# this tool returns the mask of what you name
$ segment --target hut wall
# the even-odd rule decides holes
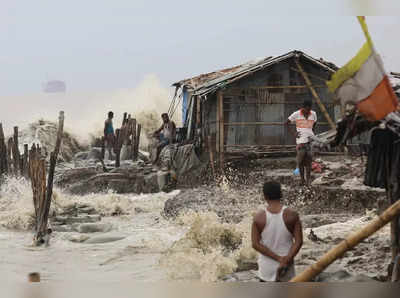
[[[284,124],[288,116],[301,107],[304,99],[309,98],[313,103],[313,108],[317,113],[319,123],[316,129],[316,134],[330,129],[328,123],[308,88],[283,88],[289,86],[298,85],[305,86],[306,84],[301,74],[296,69],[295,59],[282,62],[248,76],[222,89],[224,101],[224,143],[228,146],[228,150],[239,145],[290,145],[295,144],[295,138],[288,131]],[[306,61],[301,61],[305,72],[314,75],[309,77],[317,92],[333,120],[335,119],[334,105],[322,79],[329,79],[329,73],[317,66]],[[204,123],[205,134],[210,135],[215,142],[217,130],[217,96],[209,95],[203,106],[205,110]],[[282,88],[266,88],[264,87],[277,87],[282,86]]]

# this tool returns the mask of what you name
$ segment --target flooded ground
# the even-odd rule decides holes
[[[29,186],[24,180],[11,179],[0,196],[1,208],[0,222],[3,227],[0,231],[0,244],[1,266],[0,273],[8,280],[12,281],[25,280],[28,272],[37,271],[41,273],[43,280],[59,281],[74,280],[101,281],[123,281],[127,280],[146,281],[155,281],[167,279],[166,273],[159,265],[159,259],[163,252],[182,236],[185,230],[183,227],[171,224],[160,216],[165,200],[177,194],[179,190],[169,194],[139,195],[96,194],[80,197],[70,197],[57,190],[56,209],[73,202],[84,202],[94,207],[101,213],[106,215],[117,205],[123,207],[127,215],[117,216],[103,216],[101,222],[112,225],[111,231],[104,233],[95,233],[85,234],[74,232],[54,232],[52,236],[50,246],[46,248],[37,248],[31,246],[33,234],[28,228],[31,214],[33,210]],[[94,238],[123,238],[123,239],[106,243],[75,243],[70,240],[83,236]]]
[[[214,282],[223,280],[236,273],[239,281],[252,280],[256,267],[257,254],[251,247],[250,230],[253,213],[264,206],[261,193],[261,185],[264,180],[273,178],[283,184],[284,204],[299,210],[304,226],[304,245],[296,259],[297,269],[300,272],[351,233],[367,224],[373,219],[379,207],[379,198],[385,195],[381,190],[362,188],[359,177],[350,172],[358,167],[348,162],[333,165],[317,178],[322,185],[315,185],[310,190],[299,186],[297,177],[293,176],[290,159],[288,165],[278,161],[278,168],[270,164],[252,168],[249,173],[233,172],[233,176],[221,180],[216,184],[161,193],[140,195],[130,194],[117,194],[112,191],[85,195],[72,195],[59,188],[55,189],[51,213],[53,232],[49,247],[35,248],[31,246],[33,205],[30,184],[24,179],[10,178],[2,186],[0,193],[0,252],[2,264],[0,271],[6,279],[12,281],[25,280],[28,273],[34,271],[40,272],[44,281],[62,281],[75,280],[116,282],[123,281],[168,281],[175,280]],[[352,275],[382,280],[390,259],[389,226],[365,241],[331,266],[328,271],[335,272],[343,270]],[[86,210],[91,209],[94,215],[101,217],[100,225],[107,228],[100,232],[85,232],[80,228],[85,224],[75,223],[64,226],[57,226],[56,218],[69,212],[72,206],[80,206]],[[347,175],[352,178],[351,187],[332,186],[340,178],[347,181]],[[235,177],[248,177],[238,183]]]

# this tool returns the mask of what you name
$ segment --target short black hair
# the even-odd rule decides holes
[[[311,108],[312,106],[312,101],[309,99],[305,99],[303,103],[303,107],[306,108]]]
[[[281,184],[277,182],[273,181],[268,181],[264,183],[263,187],[263,191],[265,198],[267,198],[270,200],[280,200],[282,196],[281,189]]]
[[[109,113],[108,111],[108,115],[109,119],[111,116],[112,118],[114,114],[111,110]]]
[[[166,116],[169,117],[168,113],[162,113],[161,116],[162,117]]]

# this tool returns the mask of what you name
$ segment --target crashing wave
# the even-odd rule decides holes
[[[38,121],[30,124],[28,128],[24,129],[19,132],[19,149],[22,154],[24,144],[28,144],[29,148],[34,144],[40,145],[46,156],[49,156],[50,152],[54,150],[57,136],[58,127],[57,123],[49,121],[43,120]],[[63,161],[67,162],[72,160],[73,156],[78,152],[83,150],[83,147],[73,135],[64,129],[62,144],[60,150],[59,157],[59,161]]]

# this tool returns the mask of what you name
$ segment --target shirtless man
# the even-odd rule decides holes
[[[303,238],[302,225],[298,213],[293,210],[286,207],[281,203],[281,185],[276,182],[266,182],[263,187],[264,197],[267,203],[266,209],[260,211],[254,216],[252,227],[252,245],[255,250],[259,252],[258,266],[259,268],[259,279],[264,282],[269,281],[288,281],[295,276],[294,259],[302,246]]]
[[[173,143],[175,139],[176,135],[176,126],[174,122],[170,120],[168,114],[164,112],[161,116],[163,123],[161,127],[153,133],[153,137],[154,136],[158,137],[159,141],[158,145],[157,146],[157,152],[156,157],[154,161],[154,163],[156,163],[158,159],[162,149],[166,146]]]

